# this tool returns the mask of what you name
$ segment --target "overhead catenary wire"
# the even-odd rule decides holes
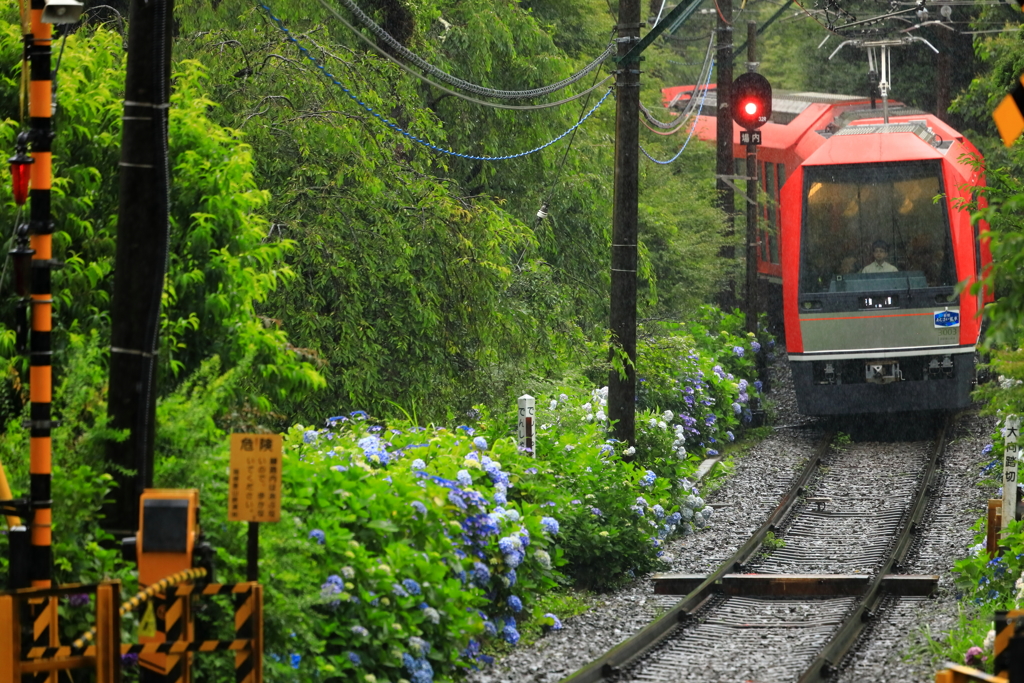
[[[332,74],[312,54],[309,50],[293,36],[291,32],[266,4],[261,2],[260,6],[277,26],[305,57],[333,83],[337,86],[354,102],[372,116],[389,128],[410,140],[442,154],[465,159],[485,161],[499,161],[520,158],[540,151],[552,145],[571,133],[592,115],[605,101],[611,94],[613,89],[609,88],[598,103],[572,126],[557,137],[538,147],[519,153],[501,156],[482,156],[459,153],[449,149],[443,148],[413,134],[376,112],[361,100]]]
[[[693,94],[685,109],[681,112],[671,121],[667,122],[663,122],[654,117],[653,113],[644,105],[640,103],[639,107],[643,118],[655,126],[661,128],[678,130],[680,124],[689,114],[695,105],[696,88]],[[700,83],[704,82],[706,75],[706,71],[713,60],[712,55],[714,40],[714,35],[712,34],[701,70],[697,79],[698,89]]]
[[[408,49],[365,14],[353,0],[341,0],[342,4],[362,23],[397,52],[407,59],[437,78],[446,82],[453,86],[478,95],[500,99],[530,99],[547,95],[561,90],[584,77],[595,69],[616,50],[616,43],[611,41],[602,54],[578,72],[555,84],[527,90],[513,91],[494,89],[467,82],[430,64]]]
[[[517,110],[535,110],[556,107],[583,97],[613,77],[609,75],[586,90],[570,97],[553,102],[533,105],[512,105],[490,102],[471,97],[446,87],[417,72],[389,54],[350,23],[334,8],[329,5],[325,0],[319,0],[320,4],[354,33],[361,40],[381,55],[398,66],[407,73],[448,94],[479,105],[495,108]]]
[[[693,124],[687,137],[679,151],[670,159],[663,161],[656,159],[648,153],[642,145],[640,145],[641,152],[651,161],[660,165],[667,165],[676,161],[689,144],[697,125],[702,110],[705,102],[711,77],[711,71],[709,70],[707,80],[704,85],[704,94],[701,99],[701,101],[693,120]]]

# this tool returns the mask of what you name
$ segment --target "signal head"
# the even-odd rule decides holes
[[[750,131],[759,128],[770,119],[772,108],[772,93],[770,84],[765,77],[756,73],[744,73],[733,82],[730,101],[733,120]]]

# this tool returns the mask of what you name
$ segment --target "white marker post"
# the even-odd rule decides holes
[[[532,452],[534,448],[534,429],[535,407],[535,400],[532,396],[524,395],[518,398],[518,441],[520,449],[527,449]]]
[[[1003,432],[1005,445],[1003,476],[1002,521],[1001,528],[1005,529],[1011,521],[1015,520],[1016,508],[1016,496],[1018,477],[1018,460],[1020,453],[1018,445],[1018,439],[1021,421],[1020,416],[1010,415],[1005,419]]]

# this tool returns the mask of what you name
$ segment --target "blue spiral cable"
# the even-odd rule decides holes
[[[285,35],[288,41],[292,42],[307,59],[333,83],[344,91],[351,100],[386,126],[410,140],[420,144],[434,151],[458,158],[486,161],[499,161],[520,158],[540,151],[552,145],[571,133],[590,117],[604,102],[614,89],[610,87],[597,104],[571,127],[550,141],[533,149],[515,154],[503,156],[480,156],[464,154],[436,146],[429,141],[416,136],[379,114],[361,100],[332,74],[312,55],[308,49],[297,40],[279,18],[275,16],[269,6],[260,1],[260,5],[270,18]]]
[[[640,145],[641,152],[651,161],[660,165],[667,165],[675,162],[686,148],[695,130],[700,115],[704,106],[709,88],[714,63],[713,61],[708,71],[708,76],[705,82],[701,101],[694,116],[694,120],[686,140],[681,148],[672,158],[665,161],[661,161],[654,158]]]

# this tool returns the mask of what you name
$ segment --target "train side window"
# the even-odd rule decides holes
[[[774,163],[764,163],[764,182],[763,186],[766,198],[765,205],[762,214],[762,220],[765,220],[761,248],[761,259],[766,260],[771,260],[771,254],[777,251],[776,240],[774,204],[775,198],[775,182]]]
[[[769,195],[773,203],[769,210],[771,230],[771,235],[769,259],[771,262],[776,264],[780,263],[780,231],[778,226],[781,225],[781,218],[779,214],[779,195],[783,181],[783,165],[775,164],[775,182],[769,187]]]

